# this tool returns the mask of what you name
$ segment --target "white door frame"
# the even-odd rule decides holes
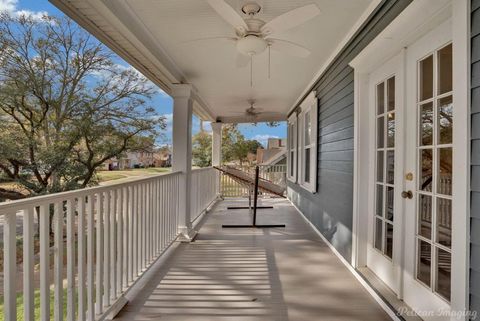
[[[456,214],[452,224],[452,275],[451,302],[451,311],[467,311],[469,307],[468,294],[469,271],[470,205],[470,90],[470,0],[415,0],[349,64],[355,69],[354,79],[355,83],[354,112],[354,193],[353,216],[352,263],[355,268],[366,266],[366,260],[368,240],[368,206],[367,201],[370,197],[366,191],[364,183],[368,181],[369,156],[371,153],[368,133],[370,126],[367,113],[370,102],[368,97],[369,73],[408,46],[450,17],[452,21],[453,63],[453,96],[455,125],[453,129],[453,142],[455,149],[453,160],[455,168],[459,168],[455,174],[452,187],[454,199],[452,203],[452,212]],[[467,320],[468,316],[459,316],[451,320]]]

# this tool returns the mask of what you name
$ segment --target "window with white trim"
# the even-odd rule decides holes
[[[292,113],[294,114],[288,119],[288,129],[287,136],[288,146],[287,165],[288,163],[287,177],[289,181],[296,183],[297,179],[296,175],[297,173],[297,117],[296,113]]]
[[[315,92],[313,92],[300,104],[301,111],[298,117],[299,129],[299,149],[298,147],[300,167],[299,168],[299,180],[300,185],[312,193],[316,192],[317,160],[317,118],[318,104]]]

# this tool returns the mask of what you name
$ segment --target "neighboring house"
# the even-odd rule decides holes
[[[105,162],[103,170],[122,170],[136,168],[155,167],[155,152],[139,151],[141,152],[126,152],[125,156],[120,158],[114,158]]]
[[[165,147],[157,150],[154,154],[154,163],[155,167],[171,167],[172,154],[169,147]]]
[[[287,140],[278,138],[269,138],[267,144],[267,149],[259,148],[257,151],[257,165],[275,165],[286,164],[287,150],[287,145],[286,147]]]
[[[130,162],[130,168],[141,168],[152,167],[155,165],[154,152],[146,151],[140,151],[138,152],[127,152],[127,157],[126,157]]]

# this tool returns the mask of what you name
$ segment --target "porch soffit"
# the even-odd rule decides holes
[[[248,108],[247,99],[256,99],[256,106],[267,112],[278,113],[285,116],[314,77],[321,66],[325,64],[352,29],[377,0],[257,0],[264,7],[260,18],[266,21],[300,6],[315,3],[321,11],[320,15],[303,25],[279,35],[278,38],[295,42],[310,49],[312,53],[308,58],[303,59],[272,52],[271,61],[271,79],[267,78],[268,54],[264,53],[254,59],[254,87],[249,87],[250,67],[236,67],[236,50],[234,45],[220,41],[212,41],[184,44],[188,40],[211,36],[233,36],[233,30],[205,1],[193,0],[156,1],[152,0],[49,0],[103,42],[167,93],[171,95],[171,85],[178,83],[191,83],[197,90],[196,112],[203,118],[212,120],[217,118],[234,122],[244,121],[242,112]],[[225,0],[238,11],[244,0]],[[265,121],[273,120],[270,115]]]

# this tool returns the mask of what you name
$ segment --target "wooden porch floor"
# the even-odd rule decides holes
[[[200,226],[199,233],[195,241],[189,244],[180,244],[164,265],[152,268],[153,276],[134,299],[125,306],[115,320],[221,321],[310,321],[317,320],[340,321],[382,321],[391,319],[313,230],[287,200],[263,200],[263,204],[274,204],[275,210],[259,210],[259,223],[286,223],[286,229],[222,229],[221,224],[242,224],[250,221],[249,215],[243,210],[226,210],[227,205],[239,205],[239,200],[220,202]]]

